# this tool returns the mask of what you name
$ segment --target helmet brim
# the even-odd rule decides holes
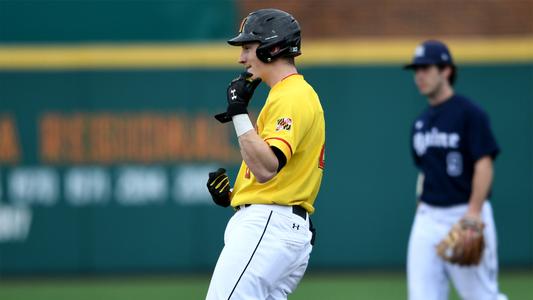
[[[259,42],[262,40],[257,36],[252,34],[246,33],[240,33],[239,35],[227,41],[228,43],[229,44],[233,46],[240,46],[246,43]]]

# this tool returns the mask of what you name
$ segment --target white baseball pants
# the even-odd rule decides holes
[[[259,205],[255,204],[247,207],[242,206],[232,217],[227,224],[224,238],[225,244],[217,262],[210,284],[206,300],[259,300],[266,299],[271,300],[286,299],[289,294],[293,292],[304,274],[307,267],[312,247],[310,243],[312,235],[309,229],[309,219],[307,215],[305,220],[292,212],[292,207],[275,205]]]
[[[451,280],[460,297],[465,300],[504,300],[508,298],[504,295],[499,293],[497,278],[498,270],[497,241],[492,209],[490,204],[487,200],[482,207],[482,219],[485,225],[484,231],[485,247],[481,263],[477,266],[471,267],[463,267],[445,262],[437,255],[436,246],[442,240],[452,227],[467,211],[467,204],[450,207],[439,207],[431,206],[422,202],[418,207],[412,228],[408,248],[407,266],[408,288],[409,300],[447,300],[449,293],[449,281]]]

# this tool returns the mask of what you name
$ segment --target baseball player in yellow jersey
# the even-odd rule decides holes
[[[320,187],[324,165],[325,123],[323,111],[317,94],[298,72],[294,63],[294,57],[300,55],[300,28],[298,22],[288,13],[274,9],[263,9],[251,13],[243,20],[238,35],[227,43],[242,47],[239,61],[247,70],[230,83],[227,92],[228,107],[227,111],[214,117],[223,123],[232,121],[238,137],[243,162],[231,193],[229,179],[222,168],[209,174],[207,186],[216,204],[226,207],[231,205],[236,211],[228,223],[224,238],[225,245],[220,255],[212,277],[206,299],[287,299],[288,294],[293,292],[305,272],[314,241],[314,229],[308,214],[314,213],[314,202]],[[255,89],[262,80],[272,89],[259,115],[255,130],[248,116],[247,107]]]

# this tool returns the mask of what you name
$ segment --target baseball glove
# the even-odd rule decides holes
[[[455,224],[444,239],[437,245],[437,252],[440,257],[446,261],[463,266],[471,266],[478,265],[481,259],[485,245],[483,233],[484,224],[479,219],[467,218],[465,217]]]

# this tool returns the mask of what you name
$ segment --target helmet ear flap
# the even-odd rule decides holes
[[[280,47],[281,42],[277,44],[271,45],[260,45],[256,50],[256,55],[261,61],[265,63],[269,63],[273,61],[273,59],[281,56],[287,52],[291,50],[290,49],[286,47],[284,48]]]
[[[256,55],[260,61],[261,60],[264,63],[268,63],[272,62],[272,61],[279,52],[279,51],[276,53],[272,53],[271,51],[272,47],[270,46],[267,47],[267,45],[260,45],[256,50]]]

